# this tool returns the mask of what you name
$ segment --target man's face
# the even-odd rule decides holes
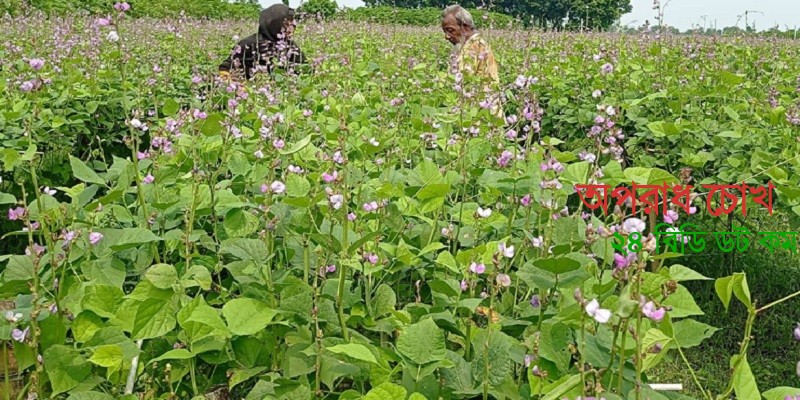
[[[464,29],[457,21],[454,15],[450,14],[445,17],[442,21],[442,28],[445,34],[446,40],[448,40],[451,44],[456,45],[463,42],[464,33]]]

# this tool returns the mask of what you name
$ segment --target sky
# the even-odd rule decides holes
[[[777,24],[784,31],[788,25],[790,29],[800,28],[800,0],[671,0],[665,9],[664,18],[664,23],[678,28],[683,31],[691,28],[695,25],[703,25],[703,16],[707,16],[705,21],[706,27],[712,27],[716,21],[718,29],[735,25],[742,15],[738,26],[744,29],[745,23],[743,14],[747,11],[757,11],[764,14],[750,13],[747,18],[751,27],[755,23],[756,29],[763,30],[768,29]],[[623,25],[641,26],[647,19],[654,26],[656,13],[652,8],[653,0],[631,0],[633,8],[632,12],[623,16],[621,21]],[[337,4],[352,7],[364,6],[363,0],[337,0]],[[262,5],[267,6],[279,2],[275,0],[261,0]],[[290,5],[294,7],[300,5],[300,0],[290,0]],[[661,0],[662,5],[668,0]]]

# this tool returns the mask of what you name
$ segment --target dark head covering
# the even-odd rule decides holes
[[[283,4],[275,4],[262,11],[259,22],[259,33],[262,37],[264,39],[271,41],[279,41],[278,37],[281,32],[286,19],[294,19],[295,11],[291,8]]]
[[[286,20],[295,18],[295,11],[284,4],[276,4],[262,11],[260,16],[258,33],[249,36],[239,41],[234,51],[219,67],[219,71],[227,71],[240,68],[244,69],[245,76],[248,80],[252,76],[253,68],[257,65],[266,66],[269,72],[276,67],[281,68],[296,64],[305,64],[306,60],[304,55],[294,42],[286,38],[279,38]]]

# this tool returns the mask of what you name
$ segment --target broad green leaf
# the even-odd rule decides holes
[[[311,185],[307,179],[303,176],[298,174],[290,174],[286,181],[286,194],[291,197],[304,197],[308,195],[311,189]]]
[[[72,170],[73,176],[83,182],[97,184],[105,187],[105,181],[93,170],[82,161],[74,156],[69,156],[70,165]]]
[[[115,398],[108,394],[100,392],[92,391],[87,391],[89,392],[83,391],[85,392],[75,392],[71,393],[67,400],[114,400]]]
[[[104,345],[97,348],[89,359],[90,362],[99,366],[108,368],[117,367],[122,363],[123,357],[123,353],[121,347],[117,345]]]
[[[172,331],[176,325],[176,318],[172,303],[159,299],[155,298],[143,301],[137,308],[132,332],[131,333],[134,340],[160,337]]]
[[[745,354],[740,363],[733,376],[733,385],[735,394],[737,399],[761,399],[761,395],[757,386],[756,380],[751,370]],[[739,359],[739,355],[734,355],[731,360],[731,366],[732,368],[737,359]]]
[[[376,318],[387,314],[395,310],[397,299],[397,297],[394,291],[389,285],[381,284],[376,290],[375,296],[372,299],[374,303],[373,308]]]
[[[256,334],[261,331],[270,323],[277,313],[266,304],[258,300],[247,298],[238,298],[229,301],[224,305],[222,311],[224,316],[227,321],[229,331],[235,335],[243,336]]]
[[[581,383],[581,378],[579,374],[572,375],[562,383],[557,386],[551,390],[548,390],[542,400],[559,400],[566,394]]]
[[[407,392],[405,388],[393,383],[386,382],[370,390],[363,398],[363,400],[406,400]]]
[[[490,331],[487,329],[481,329],[474,337],[475,358],[472,362],[472,372],[473,376],[478,382],[482,382],[487,371],[489,383],[493,386],[500,385],[513,368],[513,363],[510,352],[512,345],[512,339],[504,333],[499,331]]]
[[[139,246],[140,245],[153,242],[160,241],[161,239],[148,229],[140,228],[126,228],[121,230],[119,236],[120,238],[118,242],[110,246],[111,249],[115,251],[119,251]]]
[[[223,222],[223,226],[227,235],[231,238],[235,238],[246,237],[254,233],[258,230],[259,224],[258,218],[248,211],[238,208],[234,208],[227,213]]]
[[[325,348],[327,350],[336,354],[343,354],[355,359],[362,361],[378,364],[377,360],[367,347],[361,344],[351,343],[347,343]]]
[[[156,288],[163,289],[171,289],[173,284],[178,283],[178,276],[174,266],[167,264],[156,264],[149,268],[145,272],[145,276]]]
[[[535,260],[532,264],[536,267],[555,274],[562,274],[579,269],[581,265],[579,261],[566,257],[559,257],[557,258],[543,258]]]
[[[73,389],[91,375],[91,366],[82,355],[78,351],[66,346],[60,345],[55,345],[44,351],[44,365],[52,387],[53,395],[63,393]]]
[[[711,278],[708,278],[697,272],[682,265],[676,264],[669,267],[669,277],[678,282],[686,281],[699,280],[711,280]]]
[[[398,353],[409,360],[418,365],[422,365],[441,360],[446,357],[445,337],[442,331],[431,318],[427,318],[417,323],[406,327],[402,331],[396,345]]]
[[[289,155],[297,152],[301,150],[309,144],[313,136],[310,134],[305,137],[299,141],[295,143],[287,149],[282,149],[278,152],[283,155]]]
[[[267,369],[267,367],[255,367],[257,368],[239,369],[234,370],[229,379],[228,388],[232,389],[239,384],[244,382],[257,375],[261,373]]]
[[[702,341],[712,336],[718,329],[712,326],[697,321],[693,319],[685,319],[680,321],[675,322],[673,326],[674,336],[677,343],[681,348],[687,348],[696,346],[702,343]]]
[[[182,348],[170,350],[156,358],[149,360],[148,364],[165,360],[180,360],[189,359],[195,356],[186,349]]]
[[[684,286],[679,285],[676,291],[669,296],[663,303],[663,305],[673,307],[669,314],[673,319],[696,315],[703,315],[704,313],[696,303],[690,292],[684,287]]]
[[[784,400],[788,396],[795,396],[800,395],[800,388],[789,387],[785,386],[781,386],[766,391],[761,395],[767,400]]]

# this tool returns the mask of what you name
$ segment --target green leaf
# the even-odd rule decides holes
[[[800,389],[791,387],[782,386],[774,388],[762,393],[762,396],[767,400],[784,400],[788,396],[795,396],[800,394]]]
[[[227,302],[223,307],[222,313],[228,324],[228,329],[235,335],[243,336],[256,334],[264,329],[272,320],[277,313],[266,304],[258,300],[247,298],[238,298]]]
[[[697,321],[693,319],[684,319],[673,324],[673,330],[675,339],[678,345],[682,348],[687,348],[696,346],[702,343],[702,341],[712,336],[718,329],[712,326]]]
[[[557,400],[569,392],[574,388],[579,385],[581,381],[581,377],[578,373],[574,375],[572,375],[562,383],[550,390],[546,392],[547,394],[541,400]]]
[[[397,297],[394,291],[389,285],[381,284],[376,290],[375,296],[373,298],[374,305],[373,309],[376,318],[387,314],[395,310],[397,299]]]
[[[146,270],[145,276],[156,288],[163,289],[171,289],[173,284],[178,283],[178,276],[174,266],[167,264],[156,264]]]
[[[662,305],[673,307],[669,314],[673,319],[696,315],[703,315],[704,313],[696,303],[690,292],[683,286],[679,285],[675,293],[671,294]]]
[[[396,344],[398,353],[409,360],[418,365],[422,365],[437,361],[443,360],[446,356],[446,350],[444,334],[431,318],[427,318],[417,323],[410,325],[404,328]]]
[[[123,360],[123,355],[122,348],[118,345],[103,345],[96,349],[93,354],[89,359],[89,362],[102,367],[110,368],[119,366]]]
[[[139,228],[126,228],[119,231],[119,241],[109,247],[115,251],[119,251],[136,247],[143,244],[154,242],[162,240],[151,231],[149,229]]]
[[[733,283],[733,276],[727,276],[729,277],[719,278],[715,281],[715,290],[718,296],[722,302],[726,311],[728,310],[729,305],[733,292],[732,281]]]
[[[74,177],[83,182],[97,184],[105,187],[105,181],[93,170],[89,167],[81,160],[73,156],[69,156],[70,164],[72,171]]]
[[[571,258],[565,257],[560,257],[556,258],[544,258],[535,260],[532,264],[536,267],[555,274],[562,274],[579,269],[581,266],[580,262]]]
[[[279,153],[283,155],[288,155],[293,154],[301,150],[309,144],[313,136],[314,135],[310,134],[305,137],[291,146],[290,148],[284,150],[284,149],[279,150]]]
[[[78,351],[66,346],[60,345],[55,345],[45,350],[44,355],[43,354],[45,369],[51,382],[52,394],[55,395],[69,391],[76,387],[91,375],[91,365],[86,360]]]
[[[67,400],[114,400],[115,398],[110,395],[105,393],[92,391],[86,392],[75,392],[71,393]]]
[[[180,104],[173,99],[172,98],[168,98],[165,102],[161,109],[162,113],[166,116],[171,116],[177,113],[180,109]]]
[[[738,367],[734,373],[733,378],[733,385],[737,400],[738,399],[761,399],[761,395],[758,389],[755,377],[752,372],[745,354],[740,360]],[[734,355],[731,360],[731,366],[732,368],[737,359],[739,359],[739,355]]]
[[[239,384],[244,382],[266,370],[268,367],[257,367],[253,368],[243,369],[238,369],[234,370],[229,380],[228,387],[230,389],[232,389]]]
[[[654,185],[658,185],[662,183],[673,184],[679,183],[678,179],[666,171],[658,168],[631,167],[624,170],[624,175],[630,180],[639,184]]]
[[[182,348],[170,350],[160,356],[150,360],[147,365],[164,360],[178,360],[189,359],[195,356],[186,349]]]
[[[239,208],[234,208],[227,213],[223,222],[223,226],[229,237],[233,238],[246,237],[256,232],[259,226],[259,219],[251,213]]]
[[[406,400],[406,396],[407,392],[405,388],[396,384],[388,382],[385,382],[369,391],[363,398],[363,400]]]
[[[343,354],[355,359],[362,361],[378,364],[377,360],[367,347],[361,344],[351,343],[341,344],[326,348],[326,350],[336,354]]]
[[[160,337],[170,332],[175,328],[176,322],[176,317],[171,303],[162,299],[152,298],[143,301],[137,308],[132,331],[132,337],[134,340],[145,339]]]
[[[669,267],[669,277],[678,282],[686,281],[699,280],[711,280],[711,278],[706,277],[699,273],[682,265],[676,264]]]
[[[475,358],[472,362],[472,372],[474,377],[481,381],[488,371],[488,381],[493,386],[500,385],[512,371],[513,363],[510,357],[510,353],[512,345],[512,340],[509,336],[502,332],[491,332],[487,329],[482,329],[478,331],[473,340],[475,349],[482,349],[475,352]]]
[[[307,196],[311,189],[311,185],[307,179],[303,176],[298,174],[292,174],[287,178],[286,185],[286,194],[291,197],[303,197]]]

